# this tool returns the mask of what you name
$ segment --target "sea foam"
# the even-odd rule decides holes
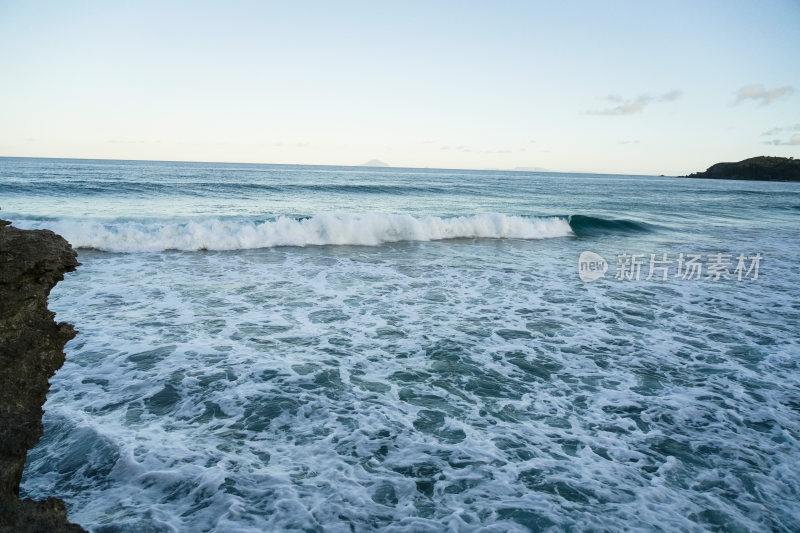
[[[31,228],[47,228],[65,236],[75,248],[90,248],[113,252],[155,252],[167,250],[235,250],[291,246],[326,245],[363,245],[372,246],[384,243],[406,241],[430,241],[463,238],[483,238],[540,239],[569,236],[573,234],[568,220],[556,217],[541,218],[490,214],[480,214],[447,218],[433,216],[419,217],[403,214],[323,214],[305,218],[278,217],[276,219],[260,222],[238,220],[207,219],[184,222],[120,221],[102,221],[85,219],[21,220],[19,225]]]

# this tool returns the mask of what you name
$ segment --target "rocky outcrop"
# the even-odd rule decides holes
[[[54,498],[38,501],[19,499],[19,487],[27,453],[38,441],[43,433],[42,414],[50,379],[64,361],[63,345],[77,334],[70,324],[54,322],[55,314],[47,309],[47,299],[50,291],[66,272],[73,271],[79,265],[76,253],[65,239],[48,230],[27,231],[11,227],[9,222],[0,220],[0,532],[82,532],[82,527],[67,522],[65,502]]]
[[[718,163],[710,167],[704,172],[694,173],[684,177],[693,178],[716,179],[775,181],[800,181],[800,161],[792,158],[760,156],[733,163]]]

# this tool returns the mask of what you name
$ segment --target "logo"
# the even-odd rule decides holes
[[[608,270],[608,264],[602,256],[590,251],[585,251],[580,254],[578,261],[578,273],[581,280],[585,282],[591,282],[603,277]]]

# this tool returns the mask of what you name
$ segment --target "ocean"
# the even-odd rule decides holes
[[[0,217],[21,228],[48,228],[62,235],[77,249],[82,266],[53,289],[49,307],[80,332],[66,347],[67,361],[55,375],[45,408],[44,437],[29,454],[22,486],[23,497],[65,499],[71,520],[93,531],[501,532],[522,531],[800,531],[800,184],[679,179],[671,177],[385,168],[0,158]]]

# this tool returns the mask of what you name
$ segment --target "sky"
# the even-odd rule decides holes
[[[800,157],[800,0],[637,1],[357,2],[200,2],[0,0],[0,156],[58,157],[340,165],[357,165],[375,158],[393,166],[488,169],[540,168],[559,171],[678,175],[705,169],[713,163],[763,155]]]

